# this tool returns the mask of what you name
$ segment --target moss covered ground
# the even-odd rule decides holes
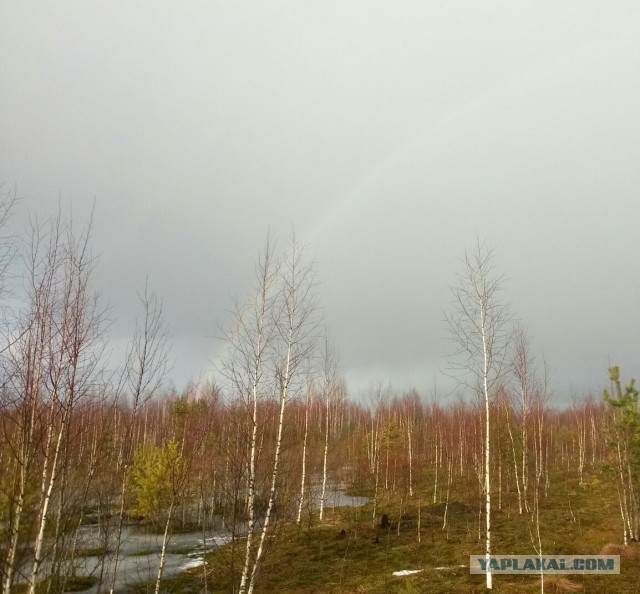
[[[478,514],[479,496],[452,491],[447,512],[448,526],[443,530],[444,502],[432,503],[432,487],[426,483],[416,491],[426,494],[421,501],[398,491],[380,495],[374,522],[371,502],[359,508],[332,509],[321,523],[310,514],[301,525],[281,523],[271,539],[258,576],[255,593],[392,593],[396,592],[469,593],[485,591],[484,576],[469,574],[469,555],[483,553],[482,523],[479,538],[478,523],[485,520]],[[556,472],[549,482],[547,497],[542,499],[540,509],[540,528],[544,554],[621,554],[621,575],[591,576],[546,576],[545,587],[546,592],[640,592],[640,546],[636,543],[621,547],[621,522],[614,483],[605,468],[591,471],[582,484],[570,473]],[[493,554],[533,554],[531,514],[519,514],[515,493],[502,496],[502,509],[498,508],[498,497],[493,497]],[[239,578],[243,542],[239,542],[235,551],[226,546],[208,555],[207,592],[232,592]],[[204,581],[202,568],[196,568],[163,582],[163,592],[202,593]],[[494,592],[540,592],[540,582],[538,576],[511,576],[495,575]],[[423,569],[419,574],[395,578],[391,573],[404,569]],[[390,526],[381,527],[382,514],[388,515]],[[418,538],[418,506],[420,502],[420,542]]]

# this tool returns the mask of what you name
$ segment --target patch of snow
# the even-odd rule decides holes
[[[184,570],[202,566],[204,562],[204,558],[200,558],[198,559],[194,559],[186,562],[180,565],[180,570]]]

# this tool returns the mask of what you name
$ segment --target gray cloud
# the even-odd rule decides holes
[[[495,247],[497,268],[506,275],[505,295],[553,367],[555,392],[562,395],[600,387],[610,357],[634,374],[638,365],[639,254],[636,243],[640,182],[640,12],[635,2],[380,2],[247,2],[227,3],[85,3],[5,5],[0,10],[4,33],[0,42],[0,180],[17,185],[31,209],[49,213],[61,195],[82,219],[96,201],[95,249],[102,255],[96,281],[114,307],[116,338],[126,336],[134,315],[135,295],[147,276],[162,296],[175,342],[175,383],[208,371],[220,347],[216,327],[227,323],[233,295],[245,293],[267,227],[284,237],[293,224],[319,262],[324,313],[341,352],[343,371],[355,392],[378,380],[429,392],[450,351],[442,319],[465,247],[472,246],[477,232]]]

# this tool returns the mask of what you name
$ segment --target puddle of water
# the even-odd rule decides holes
[[[369,501],[369,497],[359,496],[353,496],[346,494],[345,490],[334,486],[328,487],[325,493],[325,507],[330,508],[346,506],[351,507],[358,507],[365,504]],[[319,509],[319,505],[321,494],[321,487],[314,487],[314,493],[315,507]]]
[[[121,543],[117,577],[115,583],[115,592],[123,592],[134,583],[155,581],[159,566],[163,535],[139,533],[125,526]],[[231,541],[230,534],[219,532],[207,534],[205,548],[202,532],[198,532],[174,534],[169,540],[163,573],[163,577],[169,577],[189,568],[201,566],[204,561],[204,553]],[[100,576],[102,557],[78,557],[75,562],[75,567],[78,574]],[[102,591],[108,591],[111,582],[112,560],[108,557],[105,561],[102,588],[98,584],[85,592],[92,594]],[[82,547],[98,546],[99,540],[98,526],[83,526]]]
[[[134,583],[155,581],[159,566],[163,535],[142,533],[134,527],[124,526],[115,589],[116,593],[123,592]],[[204,548],[202,531],[173,534],[169,541],[165,558],[164,577],[169,577],[187,569],[201,566],[204,561],[204,551],[210,551],[231,541],[231,534],[221,529],[207,533]],[[325,508],[332,508],[342,506],[360,506],[368,501],[368,497],[358,497],[347,495],[344,490],[334,486],[328,487],[325,496]],[[85,548],[101,547],[103,542],[97,525],[82,526],[78,547]],[[103,560],[99,557],[78,557],[75,562],[75,569],[78,574],[99,576]],[[104,562],[104,571],[101,592],[108,591],[111,581],[112,559],[108,558]],[[319,506],[321,488],[313,487],[313,503],[316,510]],[[99,585],[87,590],[87,594],[97,594]],[[115,548],[115,543],[111,541],[109,548],[112,552]]]

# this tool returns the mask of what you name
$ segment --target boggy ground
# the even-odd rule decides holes
[[[468,593],[485,591],[484,576],[469,574],[469,555],[483,553],[484,541],[478,539],[478,493],[451,491],[448,512],[448,529],[442,529],[445,504],[440,500],[432,504],[433,484],[426,480],[410,499],[398,490],[379,496],[375,525],[372,525],[372,502],[357,508],[338,508],[330,510],[322,524],[310,513],[301,526],[280,525],[269,542],[269,548],[259,573],[255,593],[392,593],[397,592]],[[541,502],[540,519],[543,554],[621,554],[621,575],[593,576],[545,576],[545,592],[640,592],[640,545],[633,543],[626,548],[621,546],[621,522],[613,477],[604,467],[598,467],[588,474],[581,486],[576,476],[557,471],[550,479],[548,497]],[[493,498],[493,553],[535,555],[531,535],[534,529],[530,514],[519,515],[514,492],[503,494],[501,510],[497,494]],[[208,555],[207,592],[232,592],[239,579],[244,541],[239,541],[234,552],[229,545]],[[199,593],[204,589],[203,568],[195,568],[163,582],[163,592]],[[494,592],[532,593],[541,591],[539,577],[494,575]],[[421,573],[400,577],[393,576],[392,572],[404,569],[424,569]],[[418,539],[418,493],[422,493],[420,543]],[[380,527],[382,514],[388,515],[390,526]],[[141,585],[136,592],[148,591]]]
[[[484,549],[483,533],[478,540],[479,496],[452,490],[447,514],[448,526],[443,530],[444,502],[432,503],[433,485],[427,480],[415,493],[423,493],[420,503],[420,543],[418,539],[418,495],[409,498],[398,490],[379,496],[376,518],[372,523],[372,502],[357,508],[338,508],[330,510],[323,522],[318,522],[316,514],[308,514],[301,526],[281,523],[273,534],[258,577],[255,593],[348,593],[427,592],[440,593],[485,591],[485,576],[469,574],[469,555],[482,553]],[[619,554],[621,558],[621,575],[591,576],[545,576],[545,592],[640,592],[640,545],[634,543],[622,548],[621,522],[613,476],[605,467],[597,467],[586,476],[582,486],[572,472],[556,471],[549,482],[548,497],[540,503],[540,527],[544,554]],[[530,514],[519,515],[515,493],[502,496],[502,509],[498,509],[498,496],[493,497],[492,529],[493,554],[536,554],[531,540],[534,529]],[[220,548],[208,556],[207,592],[232,592],[239,579],[244,541],[239,541],[234,551],[230,546]],[[538,576],[516,576],[494,575],[494,592],[540,592],[540,582]],[[197,568],[165,581],[163,590],[169,592],[199,593],[204,589],[203,568]],[[423,569],[420,573],[402,577],[394,577],[392,572],[404,569]],[[390,525],[381,528],[382,514],[387,514]],[[135,591],[146,592],[147,588],[141,584]]]

